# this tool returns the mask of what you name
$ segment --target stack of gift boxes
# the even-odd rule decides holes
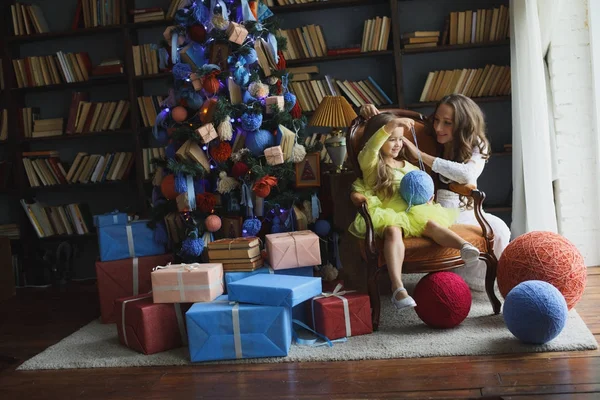
[[[153,237],[144,222],[128,222],[124,213],[96,217],[101,250],[101,259],[96,265],[103,323],[116,322],[119,339],[122,344],[144,354],[151,354],[188,345],[191,362],[258,357],[286,356],[292,343],[293,319],[300,319],[330,339],[372,333],[371,314],[368,296],[342,290],[341,284],[332,292],[323,292],[320,278],[313,277],[313,266],[321,264],[319,237],[311,231],[303,231],[266,235],[266,248],[268,264],[260,268],[228,271],[224,266],[228,264],[210,257],[210,263],[196,264],[172,264],[172,255],[164,254],[164,248],[143,241]],[[261,245],[256,237],[218,240],[218,245],[235,250],[230,257],[221,260],[252,258]],[[126,258],[115,259],[102,250],[108,246],[114,254],[127,254]]]

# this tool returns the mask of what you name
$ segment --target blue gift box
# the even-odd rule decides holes
[[[110,261],[135,257],[151,256],[156,255],[165,254],[166,250],[164,246],[155,242],[153,238],[153,231],[147,226],[148,220],[140,220],[129,223],[123,223],[116,225],[105,225],[98,227],[98,237],[100,257],[101,261]]]
[[[242,304],[229,302],[227,296],[220,296],[214,302],[194,304],[186,313],[186,318],[190,358],[192,362],[246,358],[252,358],[278,356],[287,356],[292,340],[290,308],[284,307]]]
[[[313,269],[312,265],[307,267],[298,268],[294,268],[279,270],[274,270],[270,267],[266,267],[260,268],[250,272],[225,272],[224,276],[226,285],[248,277],[253,276],[259,274],[266,274],[287,275],[313,277]]]
[[[230,300],[245,303],[267,305],[293,307],[315,296],[320,295],[322,291],[321,278],[268,274],[259,274],[228,284],[228,295]]]
[[[94,226],[98,228],[111,225],[125,225],[128,221],[128,217],[126,213],[114,212],[100,215],[94,215],[93,220],[94,218]]]

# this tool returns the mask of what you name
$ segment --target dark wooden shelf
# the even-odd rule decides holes
[[[172,76],[172,72],[168,71],[170,72],[163,72],[156,74],[151,74],[145,75],[135,76],[135,80],[145,80],[156,79],[160,79]]]
[[[166,26],[172,24],[173,20],[171,19],[163,19],[165,20],[147,21],[148,22],[129,23],[125,24],[126,27],[131,29],[132,28],[143,28],[141,29],[148,28],[152,28],[160,26]]]
[[[109,136],[116,135],[129,136],[133,134],[133,131],[129,130],[111,130],[105,131],[84,133],[70,134],[66,134],[55,136],[35,138],[24,138],[19,141],[22,143],[40,142],[53,141],[62,141],[75,139],[79,139],[89,137]]]
[[[504,46],[510,45],[510,40],[501,40],[501,41],[474,43],[455,45],[446,45],[426,48],[402,49],[402,54],[406,55],[449,51],[466,50],[471,49]]]
[[[360,53],[344,54],[321,57],[309,58],[302,59],[286,60],[286,65],[289,67],[299,66],[309,64],[320,62],[329,62],[341,60],[345,60],[363,58],[377,57],[386,56],[393,56],[393,50],[384,50],[386,51],[364,52]]]
[[[124,76],[119,76],[107,78],[103,78],[91,79],[86,81],[78,82],[56,84],[50,85],[29,87],[19,88],[14,88],[10,91],[19,92],[44,92],[54,90],[60,90],[69,89],[90,87],[113,84],[123,84],[127,83],[127,75],[122,75]]]
[[[39,238],[39,240],[47,241],[56,240],[64,240],[83,239],[96,238],[98,234],[94,231],[88,233],[82,234],[60,235],[55,235]]]
[[[471,99],[477,103],[484,103],[497,102],[510,101],[512,96],[508,95],[509,96],[504,96],[482,97],[472,97]],[[411,109],[434,107],[438,103],[434,101],[435,102],[426,102],[406,104],[406,108]]]
[[[77,190],[84,190],[96,188],[112,187],[116,187],[129,184],[136,182],[127,178],[126,180],[108,181],[101,182],[97,183],[87,183],[65,184],[52,185],[48,186],[31,187],[27,188],[27,192],[50,191]]]
[[[375,4],[387,3],[387,0],[373,0],[369,1],[361,0],[330,0],[330,1],[306,3],[304,4],[295,4],[283,6],[274,6],[270,8],[275,15],[286,13],[292,13],[304,11],[311,11],[328,9],[333,8],[338,8],[356,6],[369,6]]]
[[[8,43],[24,43],[48,40],[60,38],[75,37],[109,33],[115,32],[121,29],[125,25],[112,25],[108,26],[104,26],[89,28],[84,28],[80,29],[36,34],[25,35],[11,36],[5,38]]]

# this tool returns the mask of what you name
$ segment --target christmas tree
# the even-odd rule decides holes
[[[174,84],[153,126],[153,136],[166,147],[166,159],[155,159],[156,174],[153,180],[152,213],[151,227],[155,229],[155,240],[169,245],[182,262],[198,262],[204,248],[216,232],[229,238],[236,232],[231,223],[222,227],[221,216],[236,216],[244,220],[242,234],[248,236],[294,230],[294,204],[317,210],[315,189],[299,189],[295,187],[295,164],[304,160],[306,153],[321,150],[303,147],[306,122],[295,96],[287,88],[288,77],[282,52],[286,45],[285,39],[278,34],[279,21],[261,1],[238,0],[198,0],[178,10],[174,18],[174,25],[165,29],[163,42],[159,51],[160,69],[172,71]]]

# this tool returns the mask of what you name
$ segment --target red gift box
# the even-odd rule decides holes
[[[334,292],[324,294],[313,298],[311,302],[313,326],[316,332],[324,335],[331,340],[352,336],[373,333],[370,302],[368,295],[357,293],[353,291],[340,291],[341,286],[338,286]]]
[[[179,304],[153,303],[151,294],[122,298],[115,301],[119,340],[122,344],[132,349],[147,355],[165,351],[187,345],[187,335],[185,325],[185,312],[191,307],[191,303]]]
[[[112,323],[116,322],[115,300],[119,298],[133,296],[150,292],[152,287],[151,282],[151,273],[153,268],[159,265],[166,265],[173,260],[173,256],[169,254],[155,256],[139,257],[105,262],[97,261],[96,266],[97,281],[100,303],[101,319],[102,323]]]

